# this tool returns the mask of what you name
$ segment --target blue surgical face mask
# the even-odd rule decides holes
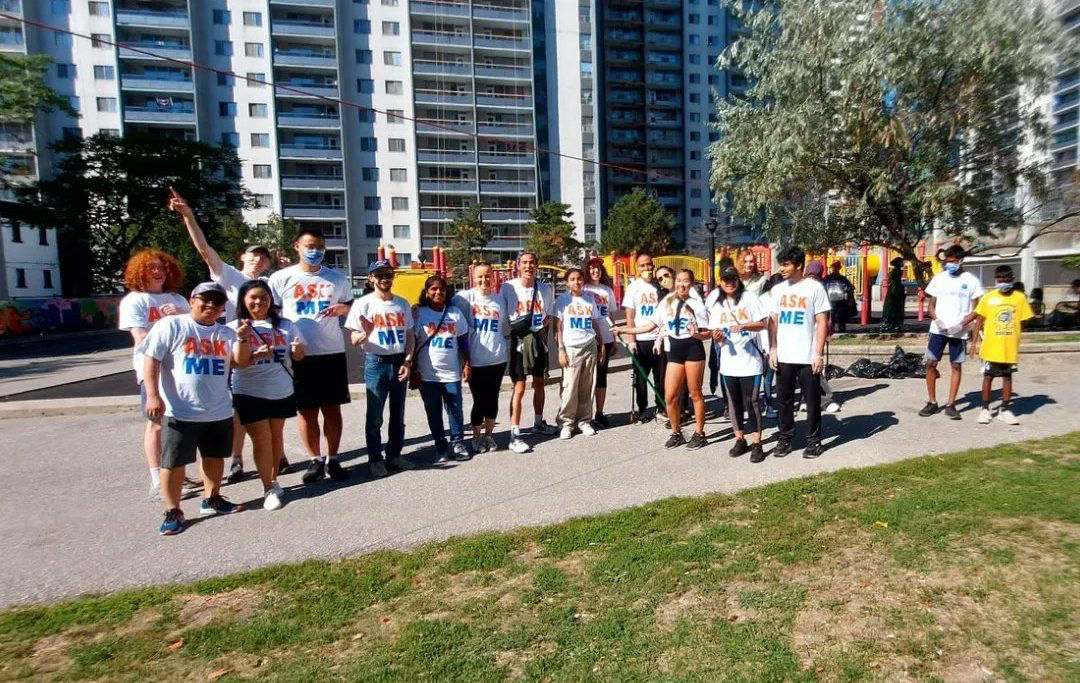
[[[961,267],[961,264],[957,262],[947,262],[944,267],[946,272],[952,275],[956,275],[959,271]]]
[[[304,262],[310,265],[318,265],[323,261],[325,254],[325,249],[304,249],[301,254],[301,257]]]
[[[998,291],[1006,294],[1012,291],[1014,286],[1014,282],[997,282],[996,287]]]

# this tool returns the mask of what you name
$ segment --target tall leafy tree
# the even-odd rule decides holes
[[[533,210],[533,219],[528,228],[528,237],[525,248],[536,253],[541,264],[556,265],[564,265],[581,262],[583,246],[575,237],[575,226],[571,221],[572,213],[568,204],[551,201],[542,204]]]
[[[1047,141],[1046,122],[1034,99],[1048,91],[1057,59],[1067,54],[1061,31],[1042,3],[1007,0],[891,0],[787,0],[762,4],[728,0],[729,8],[744,25],[747,32],[724,53],[719,66],[743,73],[753,83],[744,96],[717,101],[717,127],[722,137],[709,148],[712,187],[717,194],[732,192],[735,214],[748,218],[763,216],[766,235],[773,241],[815,246],[865,241],[892,247],[915,264],[917,245],[936,229],[972,245],[989,244],[1039,216],[1053,192],[1038,154],[1023,154],[1025,148],[1041,149]],[[1019,232],[1023,241],[1063,223],[1057,221]],[[928,264],[920,264],[919,278],[929,276]]]
[[[129,136],[122,138],[98,135],[89,138],[60,140],[52,146],[58,158],[52,177],[22,189],[20,198],[33,209],[36,223],[59,229],[60,253],[65,293],[79,295],[120,290],[124,263],[136,249],[156,244],[170,251],[184,248],[188,240],[168,238],[169,229],[182,236],[179,219],[166,211],[167,189],[171,185],[190,201],[198,214],[219,217],[208,224],[208,240],[224,254],[235,253],[237,245],[222,244],[220,231],[241,208],[253,206],[252,196],[242,187],[239,177],[239,162],[234,149],[197,142]]]
[[[47,85],[46,74],[53,61],[49,56],[40,54],[28,55],[4,54],[0,52],[0,122],[32,123],[36,114],[47,113],[58,110],[77,116],[68,99]]]
[[[463,209],[449,225],[446,234],[447,242],[446,255],[454,277],[458,279],[463,279],[470,263],[475,260],[486,260],[485,249],[495,233],[492,228],[483,222],[482,209],[479,205],[473,205]]]
[[[621,198],[612,206],[604,223],[601,239],[601,247],[604,252],[615,252],[623,256],[634,252],[664,253],[670,248],[676,227],[675,219],[656,197],[641,187],[635,187],[632,191]]]

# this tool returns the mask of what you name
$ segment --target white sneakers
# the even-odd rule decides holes
[[[996,416],[998,420],[1010,425],[1014,426],[1019,424],[1019,420],[1012,411],[1006,408],[998,411]],[[995,414],[989,408],[983,408],[980,412],[977,420],[979,424],[990,424]]]
[[[512,436],[508,447],[510,451],[520,454],[528,453],[532,448],[519,436]]]
[[[586,421],[578,423],[578,428],[582,435],[587,436],[595,436],[597,432],[590,422]]]
[[[570,426],[563,426],[559,434],[559,438],[562,440],[568,440],[572,438],[573,434],[573,428]]]
[[[276,481],[272,483],[271,487],[264,492],[264,502],[263,509],[269,511],[277,510],[282,508],[284,491]]]
[[[840,404],[834,401],[832,401],[826,406],[825,411],[827,413],[834,414],[839,412],[841,408]]]
[[[987,408],[982,408],[978,416],[977,421],[980,424],[988,424],[992,421],[993,417],[991,411]]]

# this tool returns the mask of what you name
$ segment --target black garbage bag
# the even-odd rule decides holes
[[[836,365],[830,364],[825,367],[824,374],[827,380],[835,379],[844,376],[847,371],[843,368]]]
[[[873,361],[867,358],[859,358],[849,366],[846,372],[848,376],[871,379],[875,379],[883,377],[887,367],[886,364]]]

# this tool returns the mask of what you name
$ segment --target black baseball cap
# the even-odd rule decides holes
[[[727,266],[722,270],[720,275],[721,279],[739,279],[739,274],[736,268],[732,266]]]

